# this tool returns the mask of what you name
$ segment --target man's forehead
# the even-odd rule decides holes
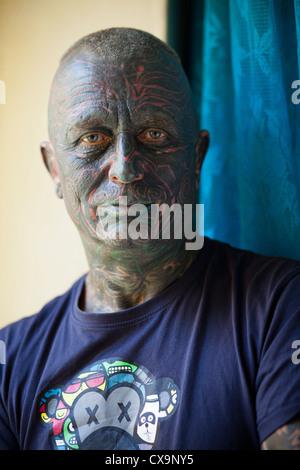
[[[73,110],[83,110],[93,107],[100,106],[104,112],[109,113],[124,100],[135,111],[150,106],[159,108],[163,111],[175,107],[178,111],[182,110],[188,96],[187,88],[180,79],[180,70],[172,62],[171,58],[162,55],[147,57],[132,57],[118,61],[104,59],[93,54],[85,54],[72,58],[57,77],[52,93],[52,104],[67,112]]]
[[[134,88],[137,94],[142,90],[150,86],[160,89],[162,83],[173,89],[181,87],[184,80],[184,75],[181,68],[167,52],[163,51],[147,56],[131,56],[120,59],[113,59],[94,52],[85,51],[78,53],[61,66],[56,77],[55,81],[60,89],[64,91],[71,88],[77,87],[90,86],[90,88],[102,88],[111,99],[118,99],[118,92],[126,91],[129,88]]]

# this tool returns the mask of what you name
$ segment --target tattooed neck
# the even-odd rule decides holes
[[[180,278],[191,265],[198,255],[198,251],[186,251],[182,243],[175,252],[173,248],[166,252],[166,250],[157,249],[157,253],[151,253],[151,260],[148,254],[139,250],[139,256],[137,256],[136,250],[127,251],[117,250],[111,250],[109,256],[98,255],[98,262],[93,264],[86,279],[84,291],[80,301],[79,306],[83,311],[97,313],[107,313],[119,311],[135,306],[154,297],[165,289],[175,281]]]

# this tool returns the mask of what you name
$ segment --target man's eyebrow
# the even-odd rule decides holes
[[[111,120],[111,114],[108,109],[104,109],[103,107],[99,107],[98,109],[93,112],[87,112],[83,116],[81,112],[79,116],[75,116],[70,122],[67,128],[66,134],[68,135],[73,133],[79,130],[85,129],[87,128],[98,127],[107,123]]]

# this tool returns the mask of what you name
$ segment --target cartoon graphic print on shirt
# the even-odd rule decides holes
[[[143,366],[127,362],[118,358],[113,358],[100,361],[83,370],[64,387],[58,386],[48,389],[42,394],[39,404],[39,413],[44,424],[49,426],[55,448],[61,450],[82,449],[117,450],[148,450],[153,448],[157,440],[160,422],[170,417],[176,410],[179,400],[179,389],[172,379],[166,377],[157,379]]]

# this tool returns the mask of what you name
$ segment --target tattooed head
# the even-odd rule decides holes
[[[102,208],[112,209],[122,197],[126,197],[128,207],[133,204],[140,203],[147,207],[154,204],[195,203],[196,190],[198,185],[200,168],[207,148],[208,134],[204,131],[198,132],[198,124],[189,85],[178,56],[169,46],[148,33],[128,28],[114,28],[91,34],[79,40],[64,54],[54,78],[49,100],[49,142],[42,142],[42,152],[45,163],[52,176],[58,197],[64,198],[68,213],[85,239],[99,243],[110,243],[104,237],[99,215]],[[120,215],[117,221],[118,225],[123,224]]]
[[[61,59],[60,63],[62,64],[66,61],[84,51],[93,52],[107,59],[116,60],[126,60],[131,57],[139,56],[152,55],[161,49],[167,52],[180,64],[181,60],[177,53],[167,44],[149,33],[131,28],[110,28],[87,35],[80,39],[67,50]]]

